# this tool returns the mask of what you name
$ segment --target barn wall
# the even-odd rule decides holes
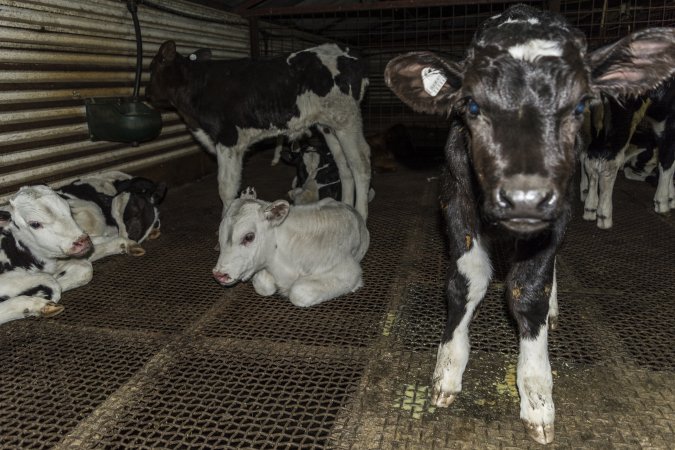
[[[106,169],[152,174],[154,170],[173,181],[186,181],[215,168],[215,163],[197,145],[176,113],[163,113],[164,128],[158,138],[135,147],[125,144],[90,141],[85,116],[84,98],[130,96],[133,92],[136,58],[136,46],[132,20],[124,2],[117,0],[0,0],[0,204],[20,186],[32,183],[61,183],[83,175]],[[161,43],[168,39],[175,39],[180,53],[188,53],[199,47],[210,47],[217,58],[249,56],[248,22],[234,15],[177,0],[147,1],[138,7],[143,39],[144,66],[141,94],[148,79],[148,65]]]

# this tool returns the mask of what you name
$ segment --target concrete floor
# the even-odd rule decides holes
[[[449,409],[436,409],[429,404],[429,385],[445,315],[443,295],[447,262],[439,223],[436,170],[401,170],[376,176],[369,224],[372,245],[363,263],[365,286],[359,292],[309,309],[299,309],[280,297],[259,298],[248,283],[225,290],[209,276],[218,254],[214,251],[220,209],[214,177],[171,190],[162,209],[162,237],[145,245],[148,254],[139,258],[121,256],[96,263],[93,282],[64,296],[65,313],[53,319],[17,321],[0,327],[0,445],[4,448],[332,448],[343,449],[534,448],[518,418],[518,394],[515,384],[517,338],[504,304],[500,279],[493,281],[471,329],[472,349],[462,394]],[[615,194],[615,227],[607,232],[581,220],[579,203],[559,259],[560,328],[549,337],[556,407],[556,448],[673,448],[675,437],[675,328],[672,323],[675,310],[675,220],[652,212],[650,185],[619,180]],[[260,198],[282,198],[290,183],[289,168],[269,168],[270,153],[252,156],[244,170],[245,183],[256,186]]]

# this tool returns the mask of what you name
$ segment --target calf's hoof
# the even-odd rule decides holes
[[[459,393],[441,392],[434,392],[432,398],[432,402],[434,406],[441,407],[448,407],[454,402],[457,397]]]
[[[596,224],[599,229],[607,230],[613,227],[613,222],[611,218],[603,217],[604,216],[599,216],[598,215]]]
[[[667,214],[670,210],[670,202],[654,202],[654,211],[660,214]]]
[[[554,436],[554,424],[536,424],[524,421],[525,426],[528,434],[532,439],[541,444],[548,444],[553,442]]]
[[[592,221],[596,220],[597,216],[596,214],[597,210],[593,209],[584,209],[583,218],[584,220],[588,221]]]
[[[159,228],[155,228],[149,233],[148,238],[148,239],[153,240],[159,238],[161,234],[161,232]]]
[[[51,302],[50,302],[43,306],[40,310],[39,317],[52,317],[57,315],[64,311],[64,306]]]
[[[129,254],[136,257],[145,255],[146,252],[140,245],[136,244],[130,244],[128,250]]]
[[[550,316],[549,319],[548,326],[549,330],[553,331],[557,329],[559,324],[558,323],[558,317],[556,316]]]

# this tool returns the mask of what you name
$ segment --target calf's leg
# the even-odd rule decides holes
[[[57,315],[63,311],[64,307],[50,300],[36,296],[28,296],[24,295],[8,299],[4,301],[0,302],[0,324],[11,321],[21,319],[28,317],[49,317]]]
[[[276,282],[274,278],[267,270],[263,269],[255,274],[252,279],[252,283],[255,290],[259,295],[264,296],[271,296],[277,291]]]
[[[242,172],[243,158],[246,148],[244,147],[226,147],[221,144],[216,144],[216,151],[218,167],[218,189],[220,198],[223,204],[222,216],[224,217],[226,211],[233,199],[235,199],[240,185]]]
[[[583,219],[589,221],[595,221],[597,217],[598,199],[598,188],[599,174],[597,165],[599,164],[597,159],[592,160],[587,157],[584,162],[588,179],[588,192],[584,202],[584,208]]]
[[[623,163],[625,155],[625,147],[613,160],[603,161],[603,165],[600,168],[598,189],[599,197],[596,216],[598,221],[596,223],[599,229],[610,229],[613,224],[613,211],[612,198],[614,186],[618,172]]]
[[[141,256],[146,253],[143,248],[133,240],[121,237],[93,237],[92,242],[94,246],[94,251],[88,258],[90,262],[93,262],[109,256],[124,254],[131,254],[135,256]]]
[[[354,179],[355,191],[356,196],[354,205],[356,210],[361,214],[364,220],[367,220],[368,210],[368,201],[369,195],[371,174],[370,149],[363,134],[361,119],[359,114],[357,120],[352,121],[350,126],[340,129],[336,129],[336,135],[343,149]]]
[[[510,308],[518,324],[520,339],[520,349],[517,373],[517,384],[520,395],[520,416],[526,427],[528,434],[536,441],[543,444],[552,442],[554,435],[554,419],[555,411],[552,395],[552,377],[547,348],[547,326],[550,315],[549,306],[553,301],[556,290],[554,285],[555,279],[554,256],[557,245],[552,239],[549,244],[544,244],[528,242],[520,247],[514,263],[508,277],[506,294]]]
[[[341,201],[351,206],[354,206],[354,178],[340,142],[336,137],[333,130],[328,127],[320,124],[317,128],[318,128],[323,136],[332,154],[339,173],[341,184]]]
[[[675,187],[673,184],[673,177],[675,174],[675,116],[671,116],[666,122],[665,129],[660,138],[658,160],[659,178],[654,200],[654,207],[656,212],[661,213],[666,213],[671,209],[675,209]]]
[[[302,307],[309,307],[357,290],[362,286],[362,272],[359,263],[350,258],[326,273],[312,275],[298,279],[291,287],[289,291],[289,299],[294,305]]]
[[[446,326],[438,351],[436,365],[433,376],[433,403],[440,407],[447,407],[453,402],[461,390],[462,377],[468,360],[470,346],[468,328],[476,308],[484,297],[492,274],[492,270],[489,258],[478,237],[474,238],[467,234],[465,242],[466,249],[451,267],[447,291],[448,315]]]
[[[62,289],[62,291],[66,291],[83,286],[90,282],[93,276],[93,266],[88,260],[78,259],[71,259],[60,262],[57,266],[57,270],[54,277],[58,282]]]
[[[589,176],[586,169],[585,165],[585,161],[587,157],[585,151],[580,153],[579,157],[580,161],[580,196],[581,202],[585,202],[588,195],[589,189]]]

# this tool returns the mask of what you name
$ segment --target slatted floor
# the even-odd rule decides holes
[[[220,209],[214,177],[171,190],[163,207],[162,237],[147,244],[145,257],[117,257],[96,263],[93,283],[64,295],[65,313],[50,320],[21,320],[0,327],[0,445],[4,448],[245,448],[324,449],[534,448],[519,420],[515,370],[518,340],[502,299],[501,280],[494,280],[472,326],[472,350],[461,397],[448,409],[434,409],[429,403],[429,385],[444,319],[443,289],[447,262],[438,217],[437,170],[402,170],[377,176],[369,223],[372,245],[363,263],[365,286],[359,292],[309,309],[299,309],[280,297],[259,298],[248,283],[225,290],[211,279]],[[559,259],[560,327],[550,338],[557,415],[556,448],[673,448],[675,437],[675,286],[675,218],[657,216],[651,209],[652,187],[620,179],[615,194],[615,228],[607,232],[581,220],[579,203]],[[288,168],[269,168],[269,153],[250,158],[243,174],[263,199],[281,198],[291,181]]]

